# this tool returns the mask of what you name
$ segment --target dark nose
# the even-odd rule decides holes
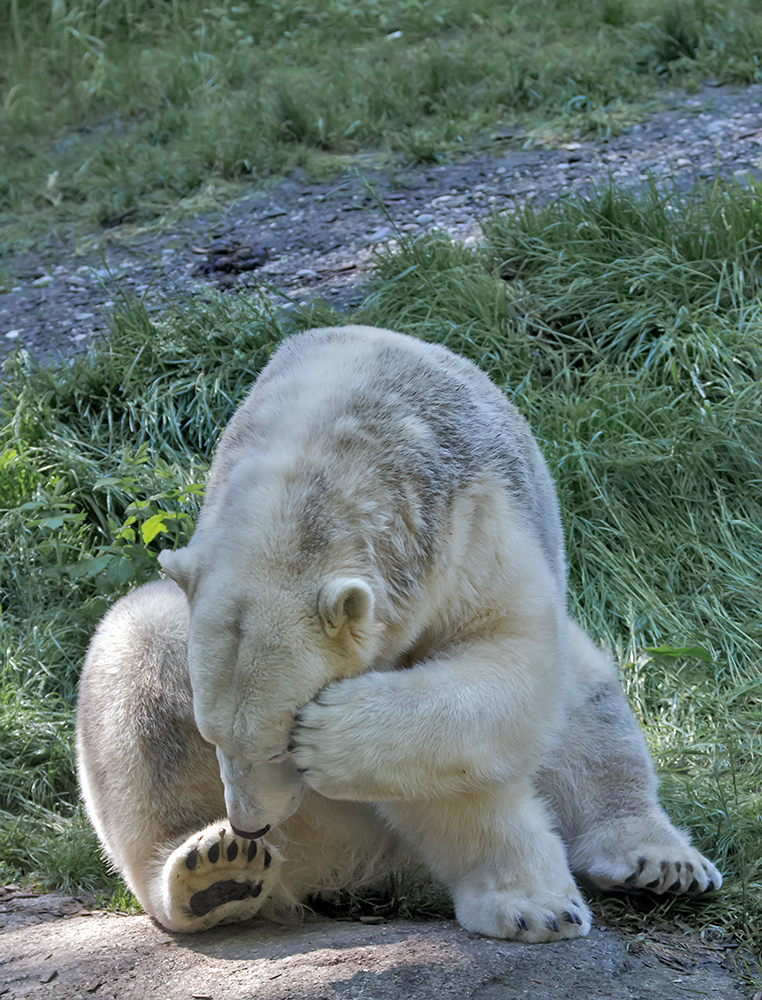
[[[256,832],[245,832],[240,830],[231,823],[232,830],[237,836],[243,839],[255,840],[264,836],[270,829],[270,825],[268,824]]]

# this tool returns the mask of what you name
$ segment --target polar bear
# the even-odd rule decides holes
[[[105,851],[146,910],[169,931],[190,932],[255,915],[277,918],[316,894],[372,886],[392,872],[414,872],[447,885],[464,928],[493,937],[540,942],[585,935],[592,920],[571,871],[598,887],[694,895],[720,886],[721,875],[670,822],[658,804],[654,771],[644,741],[618,684],[615,668],[568,616],[562,532],[553,482],[525,420],[480,370],[444,348],[382,329],[351,326],[308,331],[283,342],[218,442],[196,531],[187,549],[161,554],[168,579],[146,585],[114,604],[93,637],[81,677],[77,725],[78,768],[83,796]]]

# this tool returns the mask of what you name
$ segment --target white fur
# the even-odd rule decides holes
[[[468,930],[538,942],[587,933],[591,921],[567,863],[599,885],[695,893],[720,884],[721,876],[668,821],[656,802],[656,782],[643,739],[618,687],[614,668],[567,617],[562,536],[552,481],[526,423],[481,372],[443,348],[370,327],[310,331],[285,343],[264,371],[220,440],[196,534],[187,550],[162,554],[162,565],[188,595],[169,582],[143,588],[115,606],[94,637],[82,677],[77,743],[83,792],[103,844],[148,910],[170,929],[192,930],[257,913],[274,914],[310,893],[357,887],[390,871],[413,870],[422,864],[452,890],[458,917]]]

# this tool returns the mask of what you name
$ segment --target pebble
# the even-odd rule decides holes
[[[376,229],[368,238],[368,243],[377,243],[391,238],[394,234],[393,230],[390,227],[387,226]]]

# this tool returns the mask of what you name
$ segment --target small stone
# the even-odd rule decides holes
[[[295,278],[308,279],[315,279],[319,276],[315,270],[308,268],[304,268],[299,270],[295,274]]]
[[[18,329],[13,329],[6,332],[5,335],[6,338],[12,340],[18,339],[22,331]]]
[[[393,231],[390,227],[387,226],[381,227],[369,235],[368,242],[372,243],[376,243],[390,238],[394,235]]]
[[[436,221],[436,216],[430,213],[422,213],[417,216],[417,220],[420,225],[425,225],[430,224]]]
[[[57,969],[45,975],[40,979],[40,983],[47,984],[53,981],[58,975]]]
[[[682,168],[691,166],[691,161],[687,159],[683,158],[678,158],[676,161],[676,166]]]
[[[38,278],[33,281],[32,284],[35,287],[44,287],[50,284],[54,280],[50,274],[45,274]]]

